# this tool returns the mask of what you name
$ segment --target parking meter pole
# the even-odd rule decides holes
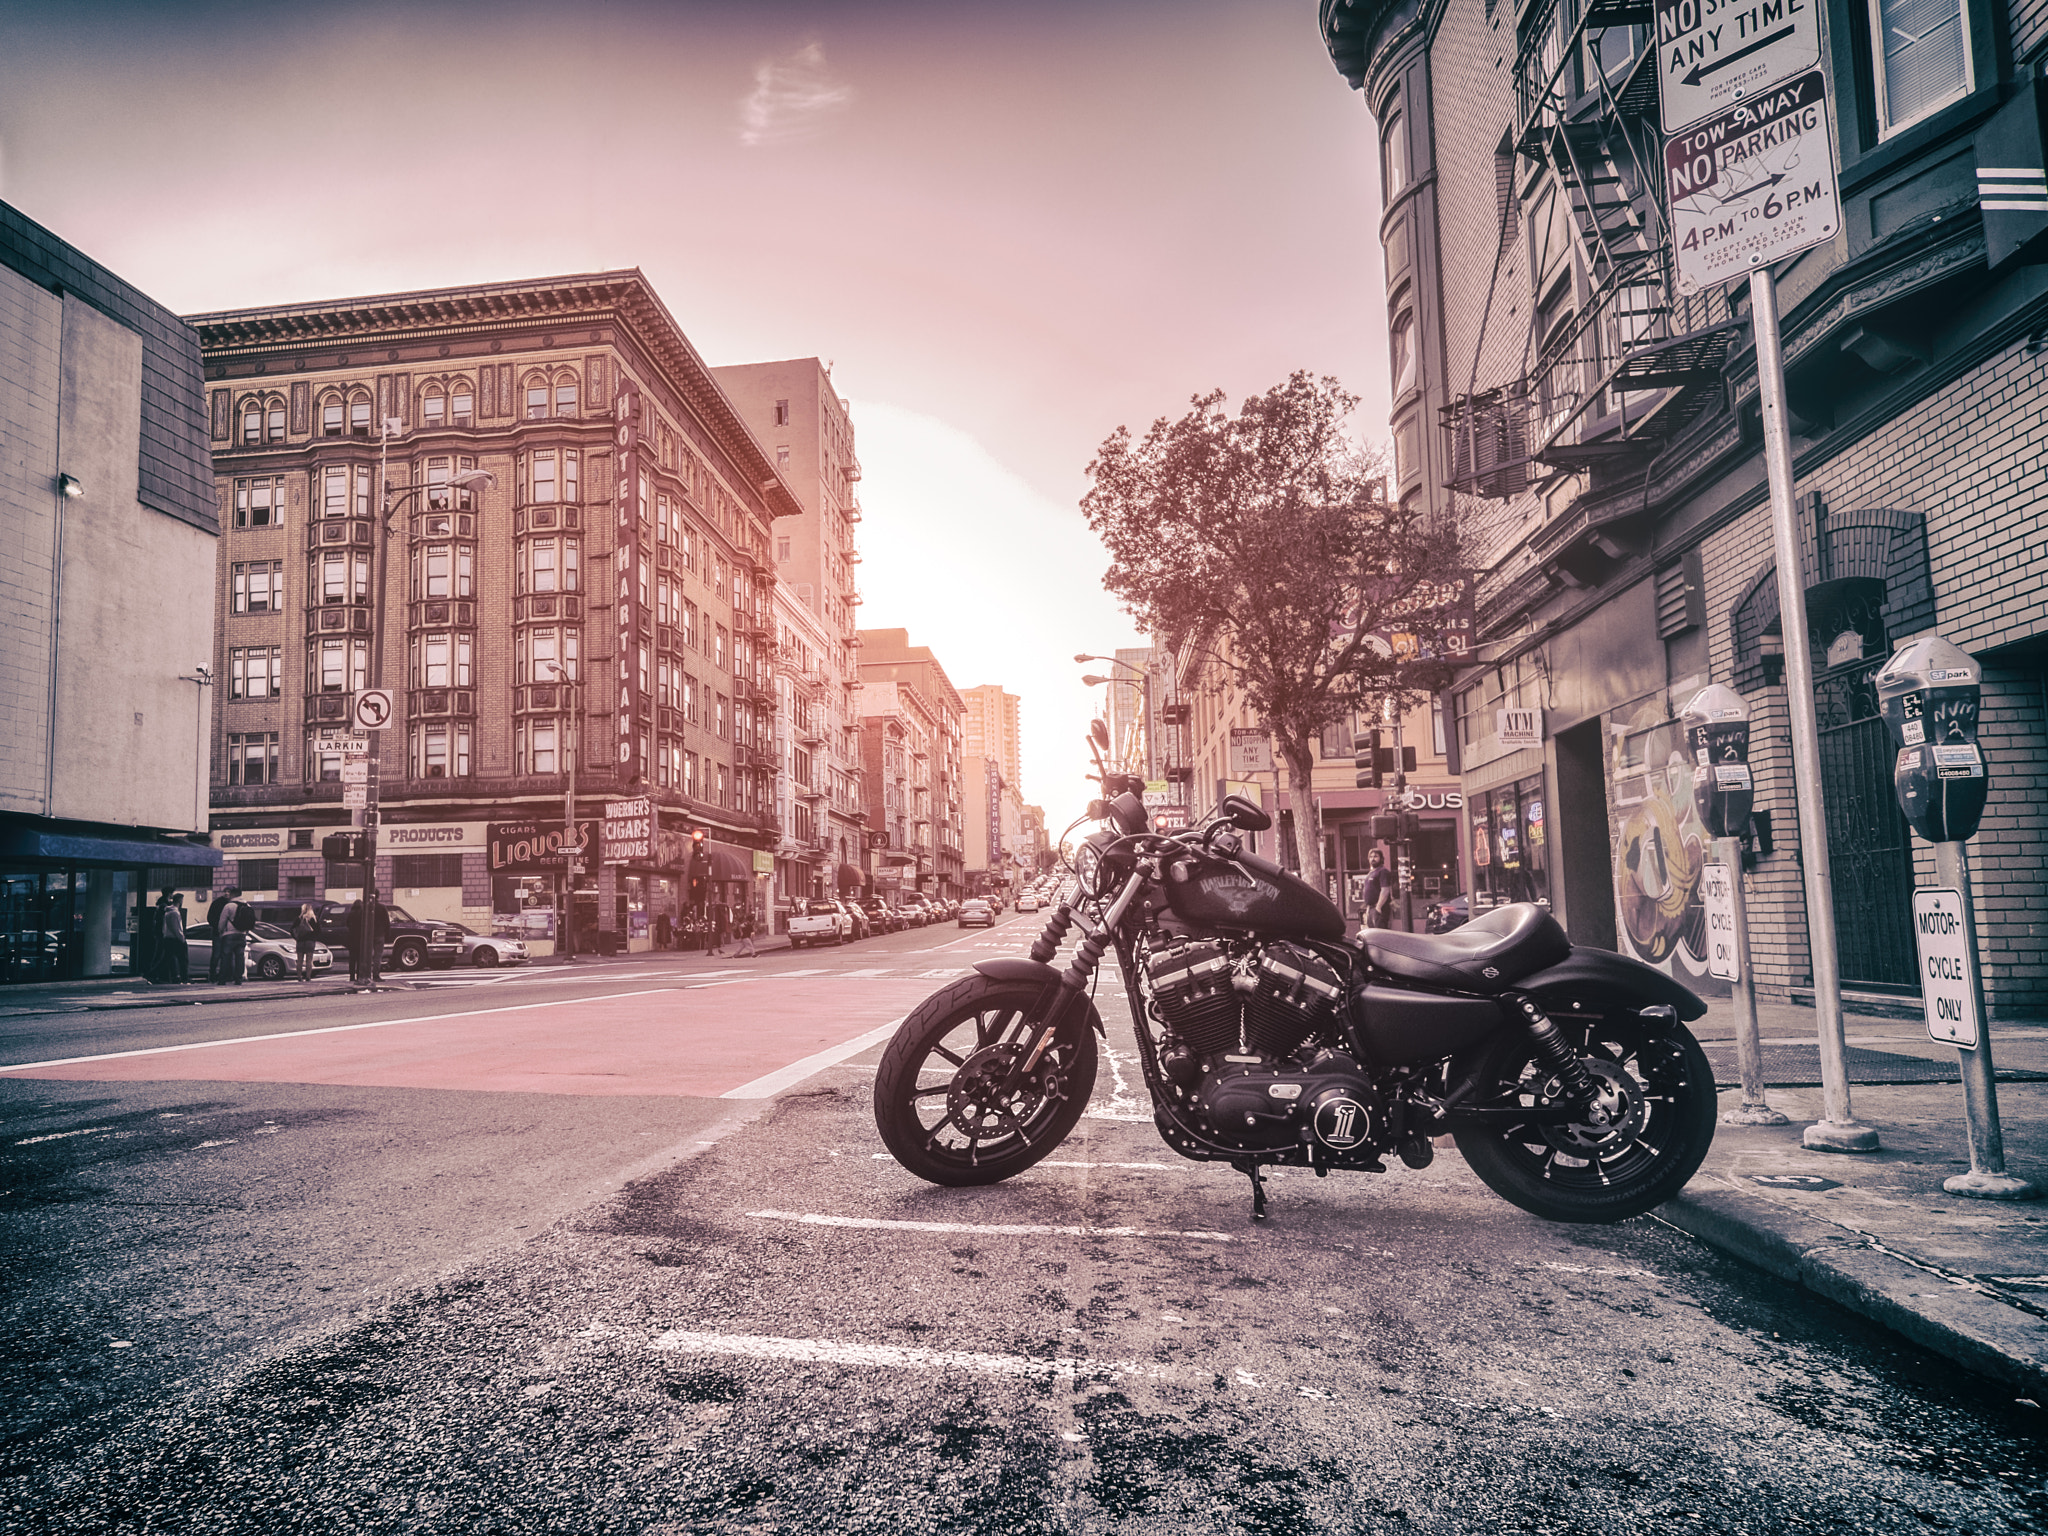
[[[1782,1125],[1788,1123],[1786,1116],[1768,1104],[1757,1014],[1752,962],[1747,933],[1746,899],[1743,882],[1742,845],[1739,838],[1725,837],[1715,840],[1716,858],[1728,871],[1733,912],[1738,978],[1731,986],[1736,1015],[1736,1051],[1742,1098],[1739,1107],[1723,1112],[1724,1123],[1754,1125]]]
[[[1807,1127],[1801,1140],[1809,1149],[1847,1153],[1881,1150],[1876,1130],[1855,1121],[1847,1079],[1837,939],[1826,823],[1822,796],[1810,637],[1808,633],[1775,280],[1767,266],[1751,273],[1751,306],[1756,347],[1789,712],[1791,717],[1795,798],[1823,1087],[1823,1121]]]
[[[2036,1198],[2040,1192],[2032,1182],[2006,1173],[1988,1020],[1985,1010],[1966,847],[1960,840],[1934,843],[1937,885],[1959,892],[1966,944],[1968,983],[1978,1024],[1977,1048],[1958,1047],[1967,1121],[1971,1170],[1943,1181],[1946,1192],[1971,1198],[2017,1200]]]

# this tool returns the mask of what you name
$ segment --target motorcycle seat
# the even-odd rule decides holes
[[[1572,947],[1563,930],[1544,908],[1532,903],[1516,903],[1489,911],[1444,935],[1367,929],[1360,936],[1370,962],[1392,975],[1412,981],[1486,995],[1499,994],[1521,978],[1564,960]]]

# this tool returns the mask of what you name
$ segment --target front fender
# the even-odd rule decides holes
[[[1033,982],[1057,992],[1065,992],[1063,973],[1044,963],[1024,958],[999,958],[977,962],[972,969],[991,980]],[[1106,1038],[1106,1031],[1099,1014],[1089,1002],[1087,1011],[1097,1034]],[[1086,1002],[1086,993],[1072,994]]]
[[[1556,1006],[1558,1000],[1574,1000],[1594,1010],[1621,1009],[1638,1010],[1647,1006],[1671,1006],[1680,1020],[1690,1022],[1704,1015],[1708,1006],[1699,996],[1667,974],[1631,957],[1595,948],[1575,947],[1564,961],[1516,981],[1515,989],[1534,996],[1555,1019],[1570,1017],[1570,1006]]]

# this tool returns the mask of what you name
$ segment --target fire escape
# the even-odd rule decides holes
[[[1730,345],[1741,327],[1721,291],[1681,298],[1675,293],[1662,185],[1653,8],[1642,0],[1532,0],[1521,13],[1515,71],[1516,117],[1493,274],[1467,393],[1442,409],[1453,490],[1498,500],[1584,472],[1595,493],[1619,476],[1645,470],[1659,448],[1711,404]],[[1521,209],[1550,206],[1569,235],[1573,303],[1533,305],[1519,375],[1481,387],[1478,359],[1485,355],[1485,328],[1502,301],[1501,283]]]

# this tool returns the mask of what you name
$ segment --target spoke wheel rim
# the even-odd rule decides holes
[[[1042,1053],[1035,1068],[1005,1093],[1001,1086],[1025,1051],[1030,1022],[1016,1009],[997,1009],[969,1015],[935,1032],[925,1043],[923,1059],[905,1098],[907,1111],[916,1119],[927,1155],[969,1166],[1032,1148],[1066,1101],[1065,1082],[1073,1046],[1057,1041]]]
[[[1603,1114],[1559,1125],[1526,1125],[1513,1128],[1502,1137],[1502,1150],[1539,1181],[1557,1188],[1599,1190],[1637,1179],[1662,1166],[1686,1132],[1678,1098],[1700,1086],[1688,1082],[1682,1053],[1667,1043],[1645,1036],[1634,1038],[1611,1025],[1576,1045],[1583,1063],[1601,1091],[1594,1102]],[[1524,1064],[1516,1081],[1502,1083],[1504,1093],[1531,1108],[1549,1107],[1560,1090],[1556,1078],[1533,1061]]]

